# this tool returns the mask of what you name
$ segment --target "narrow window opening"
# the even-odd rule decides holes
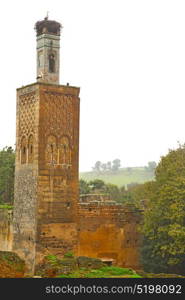
[[[70,208],[70,202],[67,202],[66,205],[67,208]]]
[[[54,73],[55,71],[55,59],[54,54],[50,54],[49,57],[49,71],[50,73]]]

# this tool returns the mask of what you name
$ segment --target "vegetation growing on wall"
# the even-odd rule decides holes
[[[14,175],[15,157],[15,153],[12,147],[6,147],[1,150],[0,151],[0,204],[11,204],[13,203],[14,191]]]

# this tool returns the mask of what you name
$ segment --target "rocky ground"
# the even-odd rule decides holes
[[[103,263],[100,259],[81,256],[79,257],[75,257],[70,253],[66,253],[62,259],[57,257],[53,255],[49,255],[45,257],[41,263],[36,267],[35,274],[35,278],[97,278],[176,278],[185,277],[175,274],[158,274],[146,273],[142,271],[135,271],[131,269],[126,268],[122,268],[115,266],[108,266]],[[19,278],[32,277],[26,273],[26,269],[25,262],[16,254],[12,252],[0,251],[0,278]]]
[[[12,252],[4,251],[0,251],[0,278],[23,278],[25,274],[25,262],[21,259],[20,259],[18,255]]]
[[[101,278],[122,277],[126,277],[133,278],[140,277],[134,270],[130,269],[113,266],[108,266],[103,263],[100,259],[86,257],[82,256],[78,257],[72,257],[66,256],[62,259],[58,259],[56,256],[50,255],[46,256],[41,264],[37,266],[36,271],[36,276],[46,277],[73,278]]]

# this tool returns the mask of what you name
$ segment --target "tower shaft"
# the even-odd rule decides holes
[[[49,73],[49,66],[46,61],[50,50],[46,41],[50,35],[55,40],[52,50],[56,49],[55,58],[59,59],[59,50],[56,46],[59,41],[59,36],[56,27],[52,27],[46,21],[46,27],[36,24],[38,37],[37,46],[40,45],[37,49],[37,53],[42,50],[44,63],[40,64],[46,72],[43,78],[36,83],[17,89],[16,139],[15,191],[14,211],[13,222],[13,251],[17,252],[26,262],[29,268],[30,272],[34,272],[35,265],[42,259],[44,255],[51,254],[62,255],[69,251],[76,252],[77,238],[76,218],[77,212],[77,204],[79,196],[78,173],[79,149],[79,109],[80,101],[79,96],[80,88],[55,84],[54,74]],[[59,61],[55,60],[55,64],[59,66]]]

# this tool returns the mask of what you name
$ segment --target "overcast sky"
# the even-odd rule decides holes
[[[159,161],[161,155],[167,154],[169,148],[177,148],[177,141],[185,143],[185,0],[64,0],[24,1],[20,0],[12,1],[5,0],[1,5],[0,14],[0,55],[1,59],[0,68],[1,85],[0,98],[0,147],[15,145],[16,88],[32,83],[36,81],[36,40],[34,28],[35,22],[44,18],[49,10],[49,18],[61,22],[63,26],[61,37],[61,84],[68,82],[72,85],[80,87],[81,109],[80,132],[80,171],[90,170],[97,160],[104,162],[117,158],[121,159],[123,167],[146,165],[148,161]]]

